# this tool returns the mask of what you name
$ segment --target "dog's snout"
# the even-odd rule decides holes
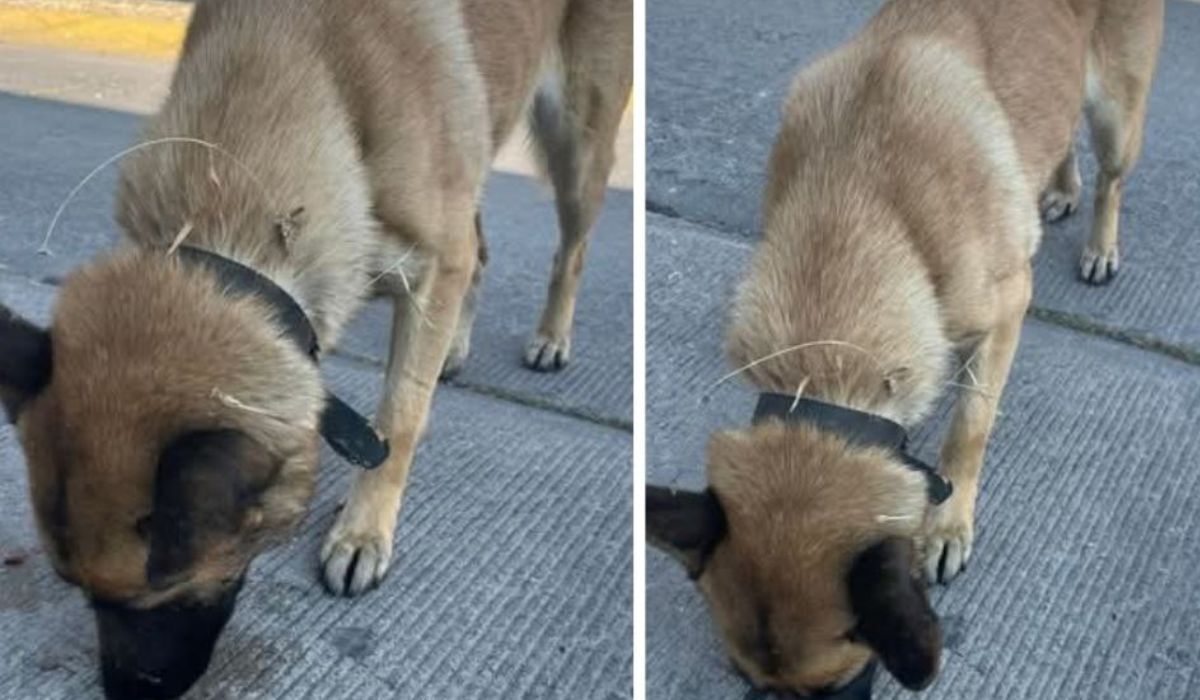
[[[202,601],[180,601],[154,608],[139,609],[117,604],[94,603],[101,653],[101,668],[105,693],[110,700],[155,700],[180,697],[206,672],[218,639],[234,609],[241,580],[215,598]]]
[[[115,663],[106,663],[102,668],[102,676],[105,695],[108,700],[168,700],[182,696],[195,681],[199,674],[191,678],[181,676],[165,677],[156,673],[137,669],[127,669]]]

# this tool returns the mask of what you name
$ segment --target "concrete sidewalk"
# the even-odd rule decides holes
[[[1048,230],[1038,259],[1035,300],[989,450],[978,514],[975,556],[968,574],[932,594],[946,632],[944,671],[931,689],[917,696],[886,679],[875,697],[944,700],[1026,699],[1188,700],[1200,696],[1200,551],[1200,340],[1200,138],[1190,125],[1200,123],[1200,6],[1169,3],[1166,42],[1150,108],[1144,156],[1125,191],[1123,269],[1115,284],[1098,290],[1074,281],[1074,267],[1090,213],[1091,189],[1083,212]],[[874,0],[761,0],[732,15],[721,0],[662,0],[648,4],[648,208],[647,341],[648,480],[696,488],[704,482],[704,444],[712,429],[748,425],[755,396],[736,381],[712,387],[728,369],[719,348],[727,300],[750,253],[758,222],[764,166],[787,85],[798,66],[848,37],[880,4]],[[654,550],[647,555],[648,698],[753,698],[726,660],[700,596],[675,563]],[[915,449],[925,459],[934,460],[950,403],[945,400],[915,438]]]
[[[471,359],[460,378],[437,393],[428,436],[418,454],[396,539],[396,560],[381,588],[355,601],[329,597],[317,581],[316,550],[352,475],[350,467],[326,452],[316,501],[301,533],[258,562],[210,671],[189,698],[357,698],[370,697],[489,698],[631,697],[631,441],[632,197],[628,191],[610,190],[584,275],[572,365],[559,375],[537,375],[519,367],[522,343],[537,319],[558,234],[550,196],[526,177],[500,173],[491,181],[483,211],[492,254]],[[45,321],[57,282],[69,269],[117,242],[111,215],[114,174],[109,170],[90,184],[65,214],[50,244],[53,256],[36,254],[53,211],[69,189],[94,166],[134,140],[138,116],[0,93],[0,278],[0,302]],[[92,620],[79,595],[57,580],[37,546],[26,494],[25,467],[11,427],[0,428],[0,560],[0,698],[76,699],[100,697]],[[371,307],[325,364],[330,386],[369,414],[379,385],[386,324],[379,308]]]

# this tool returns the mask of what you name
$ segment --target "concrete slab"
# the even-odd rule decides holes
[[[850,37],[881,4],[881,0],[806,0],[800,4],[786,0],[762,0],[731,14],[723,0],[661,0],[647,4],[647,113],[647,197],[650,210],[709,225],[735,237],[752,238],[758,230],[764,167],[790,80],[802,65]],[[1200,199],[1200,179],[1194,164],[1200,160],[1200,135],[1186,125],[1200,123],[1200,103],[1194,86],[1200,83],[1200,45],[1193,40],[1200,30],[1200,7],[1193,3],[1168,2],[1165,42],[1150,103],[1143,157],[1124,191],[1122,275],[1110,288],[1094,289],[1076,281],[1075,267],[1091,214],[1091,155],[1082,156],[1087,170],[1084,209],[1063,223],[1050,226],[1037,262],[1035,302],[1039,307],[1075,315],[1083,322],[1177,346],[1193,356],[1200,352],[1200,318],[1194,313],[1200,292],[1200,244],[1194,203]]]
[[[316,579],[316,552],[351,476],[350,468],[326,451],[317,498],[308,519],[292,541],[259,560],[209,673],[188,698],[359,698],[363,697],[528,698],[586,697],[601,700],[631,697],[630,435],[626,432],[453,388],[438,392],[427,440],[420,450],[399,529],[394,570],[379,590],[353,601],[326,596]],[[11,427],[0,427],[0,599],[0,698],[72,699],[98,697],[93,625],[80,597],[54,576],[36,543],[26,492],[25,467]],[[376,369],[334,357],[325,364],[330,385],[356,406],[372,406],[381,379]],[[54,289],[5,274],[0,275],[0,298],[22,312],[44,321]]]
[[[1200,532],[1200,437],[1194,428],[1200,417],[1200,368],[1135,348],[1032,320],[1027,325],[989,451],[978,515],[976,553],[969,574],[932,595],[946,631],[945,665],[939,681],[920,697],[906,692],[888,678],[876,691],[882,699],[977,700],[981,698],[1084,698],[1184,700],[1200,694],[1200,599],[1195,590],[1200,560],[1192,543]],[[750,251],[746,244],[673,219],[651,215],[648,222],[647,392],[648,482],[696,487],[704,483],[703,445],[711,429],[747,425],[753,408],[754,394],[739,381],[713,386],[728,369],[719,351],[726,301]],[[647,561],[648,698],[748,698],[746,684],[729,669],[701,599],[674,561],[651,549]],[[913,442],[918,455],[933,460],[950,403],[945,400]]]
[[[564,410],[628,427],[632,411],[632,195],[626,190],[610,190],[590,248],[579,303],[572,365],[557,375],[537,375],[520,365],[522,345],[537,322],[558,237],[552,197],[528,178],[497,172],[490,181],[484,205],[484,223],[492,253],[472,357],[459,381],[499,393],[539,400]],[[0,110],[10,131],[0,148],[0,264],[31,278],[59,278],[100,251],[112,248],[118,239],[111,213],[116,170],[104,170],[82,189],[60,220],[49,243],[53,256],[37,254],[53,216],[62,199],[91,169],[135,141],[140,118],[122,113],[0,94]],[[349,353],[381,360],[385,351],[391,314],[378,302],[361,317],[342,345]]]
[[[157,108],[169,86],[174,64],[168,62],[33,46],[0,43],[0,91],[27,96],[132,112],[149,112]]]

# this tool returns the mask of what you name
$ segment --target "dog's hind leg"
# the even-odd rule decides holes
[[[1121,194],[1125,179],[1135,163],[1141,150],[1146,104],[1162,35],[1163,3],[1159,0],[1148,2],[1128,3],[1108,2],[1099,19],[1088,62],[1086,112],[1099,167],[1091,236],[1083,251],[1080,262],[1080,278],[1092,284],[1105,284],[1117,274],[1119,262],[1118,237]]]
[[[488,261],[488,252],[482,226],[481,213],[475,212],[475,229],[478,253],[476,266],[472,277],[471,284],[463,303],[453,340],[441,373],[443,379],[451,378],[460,372],[469,354],[471,336],[476,315],[480,288],[483,273]]]
[[[561,243],[555,257],[546,302],[537,331],[526,346],[524,361],[529,368],[542,371],[560,370],[569,360],[576,299],[589,235],[601,208],[614,156],[614,144],[632,85],[632,3],[628,0],[577,0],[569,6],[561,33],[561,95],[543,87],[534,99],[530,127],[555,190]]]
[[[384,576],[391,561],[394,531],[416,448],[425,426],[437,380],[455,336],[459,315],[473,278],[478,259],[476,235],[471,232],[472,223],[469,214],[447,224],[451,232],[435,248],[422,254],[422,271],[408,298],[397,299],[383,394],[376,421],[377,428],[390,442],[390,456],[378,469],[358,472],[346,503],[325,540],[320,554],[324,582],[332,594],[357,595],[376,585]],[[468,201],[445,206],[446,211],[472,211]]]
[[[923,535],[925,570],[930,581],[947,583],[966,568],[973,546],[975,505],[987,442],[993,427],[998,405],[1015,355],[1025,313],[1032,294],[1032,272],[1027,264],[1022,270],[999,283],[997,322],[982,339],[964,368],[961,383],[968,385],[959,392],[951,425],[941,450],[940,465],[942,473],[954,485],[951,498],[931,511]]]
[[[1053,222],[1073,214],[1077,209],[1082,187],[1082,182],[1074,146],[1072,145],[1064,159],[1056,169],[1049,185],[1041,195],[1040,210],[1045,221]]]

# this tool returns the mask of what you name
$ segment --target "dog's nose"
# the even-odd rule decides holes
[[[196,678],[165,678],[140,670],[126,670],[106,665],[102,670],[103,684],[105,695],[108,700],[168,700],[182,696],[193,683]]]

